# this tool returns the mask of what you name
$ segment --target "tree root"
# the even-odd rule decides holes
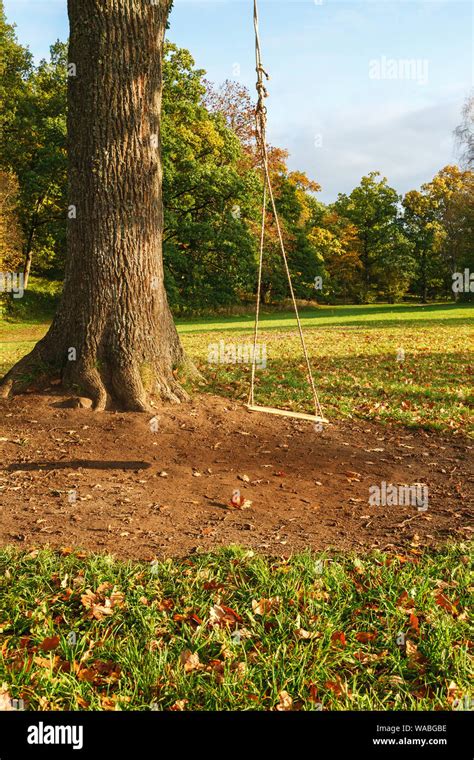
[[[68,362],[62,374],[62,380],[65,388],[71,385],[78,386],[82,395],[91,399],[93,411],[103,411],[108,407],[115,406],[121,410],[126,411],[153,413],[154,410],[150,403],[137,367],[120,367],[105,365],[102,371],[95,367],[82,362]],[[0,382],[0,398],[7,398],[12,394],[19,379],[24,372],[33,368],[43,359],[37,345],[30,353],[18,361]],[[153,395],[157,395],[162,402],[180,403],[189,400],[189,395],[173,377],[171,372],[157,372],[153,387]],[[186,362],[186,371],[195,366],[190,362]],[[51,367],[55,364],[48,362]],[[200,374],[195,370],[196,376]]]

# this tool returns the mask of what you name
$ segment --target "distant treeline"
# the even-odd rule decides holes
[[[473,296],[464,289],[453,293],[453,273],[474,270],[474,172],[446,165],[431,181],[401,197],[378,172],[370,172],[349,195],[342,194],[329,206],[316,199],[320,186],[303,173],[288,170],[286,150],[269,146],[271,172],[297,298],[329,302],[363,303],[378,300],[396,301],[408,296],[422,300]],[[255,295],[262,192],[262,173],[255,140],[252,100],[246,88],[231,80],[216,88],[205,79],[205,72],[196,68],[191,53],[168,42],[165,49],[163,112],[161,136],[164,174],[163,183],[165,226],[163,242],[166,284],[170,302],[176,312],[213,310],[248,303]],[[67,133],[66,129],[67,45],[57,41],[51,48],[50,59],[35,66],[28,50],[17,43],[13,28],[7,24],[0,0],[0,125],[2,144],[0,163],[0,271],[24,271],[52,279],[62,278],[66,252],[67,186]],[[274,220],[268,208],[262,295],[266,303],[280,304],[288,295]]]

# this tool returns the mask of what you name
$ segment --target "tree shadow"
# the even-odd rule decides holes
[[[69,460],[71,461],[47,462],[14,462],[9,465],[3,470],[14,471],[20,470],[27,471],[65,469],[77,469],[82,468],[86,469],[109,470],[115,469],[120,470],[137,470],[150,468],[152,464],[142,461],[130,461],[110,460],[106,461],[90,460]]]

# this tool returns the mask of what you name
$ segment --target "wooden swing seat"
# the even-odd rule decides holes
[[[312,414],[297,412],[281,409],[251,404],[246,405],[250,411],[267,413],[282,416],[305,420],[311,421],[316,423],[329,424],[329,422],[326,418]]]

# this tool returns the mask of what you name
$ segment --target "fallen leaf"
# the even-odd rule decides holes
[[[271,598],[262,598],[257,602],[256,600],[252,600],[252,609],[255,615],[263,615],[268,613],[279,608],[280,602],[280,597],[273,597]]]
[[[170,710],[175,711],[184,711],[186,708],[187,703],[188,705],[188,700],[186,699],[180,699],[182,700],[178,700],[171,706]]]
[[[14,711],[12,699],[8,689],[8,683],[3,683],[0,687],[0,711]]]
[[[287,691],[283,690],[279,694],[279,701],[275,708],[278,711],[290,711],[292,708],[293,702],[292,698]]]
[[[48,637],[43,640],[39,646],[39,649],[45,652],[52,651],[58,647],[60,641],[60,637],[56,635],[52,637]]]
[[[346,644],[346,638],[344,633],[336,631],[331,636],[331,641],[334,643],[339,643],[343,648]]]
[[[355,637],[358,642],[363,643],[367,643],[375,639],[377,635],[376,633],[364,632],[358,632]]]
[[[425,656],[420,652],[417,647],[413,642],[406,638],[405,645],[405,650],[408,660],[409,666],[414,667],[424,664],[427,661]]]
[[[211,607],[209,621],[211,625],[230,626],[242,621],[242,618],[232,609],[223,605],[216,604]]]
[[[180,656],[180,661],[184,668],[184,671],[187,673],[204,668],[200,661],[198,653],[193,653],[189,650],[184,650]]]
[[[312,638],[314,634],[306,630],[301,628],[297,628],[295,631],[295,634],[299,640],[300,639],[307,640]]]
[[[457,608],[459,601],[452,602],[442,593],[437,593],[435,600],[436,604],[444,609],[454,616],[458,616],[459,612]]]

